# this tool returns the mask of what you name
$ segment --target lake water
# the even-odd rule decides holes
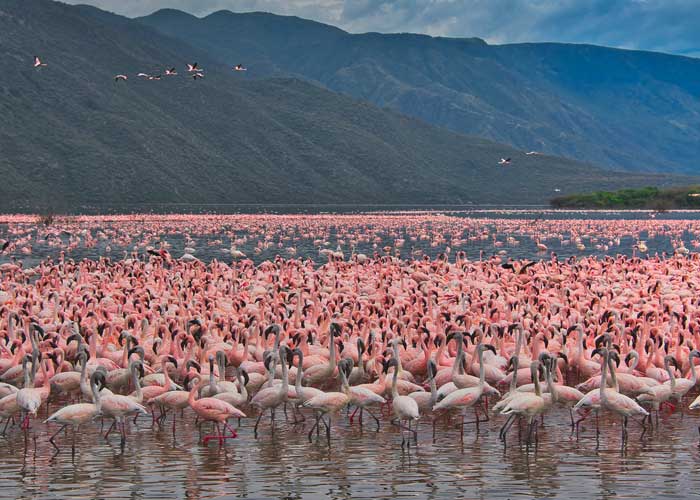
[[[162,429],[151,427],[150,418],[141,418],[135,427],[132,423],[124,451],[115,435],[108,443],[98,435],[99,425],[86,426],[78,437],[76,459],[71,460],[70,433],[62,453],[53,459],[53,449],[48,442],[48,430],[44,424],[34,424],[26,440],[18,429],[0,441],[0,498],[252,498],[335,498],[339,499],[412,498],[562,498],[571,499],[610,498],[687,498],[696,496],[700,483],[697,471],[700,449],[697,428],[700,416],[676,413],[661,420],[660,429],[641,438],[641,429],[631,422],[628,445],[621,447],[618,421],[601,418],[601,438],[596,442],[594,419],[582,428],[579,438],[570,431],[568,411],[559,409],[546,417],[544,427],[539,430],[539,445],[528,447],[519,442],[515,425],[505,448],[497,437],[502,418],[481,425],[478,434],[473,426],[467,426],[462,444],[455,419],[450,425],[439,422],[434,441],[429,420],[419,426],[418,446],[402,452],[400,432],[384,420],[378,433],[374,424],[350,425],[345,417],[334,423],[331,448],[323,436],[309,444],[305,430],[287,423],[279,411],[274,437],[269,431],[269,423],[262,423],[257,440],[252,433],[253,420],[244,420],[237,438],[220,447],[218,443],[198,444],[198,431],[191,416],[177,423],[177,434],[173,436],[169,420]]]
[[[331,448],[323,437],[308,443],[309,420],[304,428],[287,423],[279,411],[274,437],[264,419],[259,437],[252,435],[253,419],[243,419],[237,438],[220,447],[216,441],[203,446],[191,412],[178,421],[175,436],[168,421],[162,429],[151,426],[149,417],[129,426],[127,445],[122,450],[116,435],[106,442],[99,434],[99,423],[85,426],[78,436],[75,460],[70,457],[70,432],[57,438],[65,449],[55,458],[48,438],[55,428],[36,421],[26,436],[14,425],[0,441],[0,498],[191,498],[343,498],[500,498],[564,498],[568,500],[598,498],[686,498],[698,496],[700,477],[697,472],[700,455],[699,415],[683,409],[698,394],[695,389],[675,414],[662,416],[660,427],[642,437],[640,427],[631,421],[628,445],[621,447],[619,421],[601,417],[601,435],[597,441],[592,417],[578,437],[570,431],[568,410],[555,409],[547,415],[536,446],[526,447],[519,439],[514,425],[505,448],[497,436],[504,419],[497,416],[477,429],[467,426],[462,444],[456,421],[438,423],[435,439],[428,419],[421,422],[417,446],[402,450],[400,432],[384,417],[379,433],[367,419],[363,428],[344,417],[334,420]],[[451,247],[452,255],[462,249],[471,258],[502,252],[502,258],[550,258],[548,251],[556,251],[560,258],[585,255],[632,254],[638,241],[644,237],[651,253],[671,252],[680,240],[690,249],[700,236],[700,216],[690,212],[669,212],[650,220],[649,212],[553,212],[542,209],[520,210],[450,210],[446,206],[442,211],[393,215],[397,220],[379,221],[381,215],[361,216],[361,223],[335,218],[317,224],[332,250],[343,240],[342,249],[349,257],[352,237],[370,229],[380,241],[357,241],[354,250],[371,254],[387,244],[402,257],[424,255],[435,257],[454,241],[466,241]],[[36,230],[31,224],[14,221],[0,225],[0,237],[22,241],[0,258],[0,263],[19,258],[27,268],[63,250],[72,258],[122,257],[122,253],[167,241],[174,257],[183,254],[188,233],[201,260],[226,259],[224,252],[237,239],[247,239],[236,246],[257,261],[273,258],[293,245],[297,256],[320,259],[318,244],[299,220],[267,221],[263,232],[248,219],[234,217],[213,222],[174,221],[165,219],[124,222],[75,220],[59,221],[52,228]],[[255,254],[256,245],[269,234],[274,245]],[[584,251],[567,240],[583,234]],[[548,253],[537,252],[536,241],[547,243]],[[607,249],[597,247],[617,237],[621,240]],[[84,230],[96,243],[86,248]],[[80,234],[80,242],[72,249],[67,245]],[[398,249],[395,244],[398,238],[408,240]],[[506,241],[508,235],[518,239],[517,245]],[[100,229],[109,233],[104,239],[98,236]],[[31,244],[30,254],[21,250]],[[57,234],[47,239],[47,230]]]
[[[0,263],[16,257],[26,266],[34,266],[47,256],[57,257],[62,250],[72,259],[108,257],[115,259],[123,258],[126,252],[144,255],[148,246],[157,248],[164,242],[174,258],[180,257],[188,246],[194,246],[194,255],[206,263],[213,259],[230,260],[229,250],[233,245],[257,263],[280,256],[287,258],[311,258],[321,264],[328,259],[319,253],[320,249],[342,250],[346,258],[354,252],[368,255],[383,254],[382,248],[389,245],[392,255],[403,258],[427,256],[433,258],[449,250],[451,259],[460,250],[470,259],[486,258],[497,253],[504,259],[548,259],[553,251],[561,259],[591,255],[600,256],[621,254],[633,255],[635,246],[643,239],[649,249],[643,255],[674,253],[673,242],[682,242],[690,250],[700,248],[700,213],[696,211],[672,211],[660,214],[644,211],[558,211],[544,208],[510,209],[444,207],[443,209],[362,212],[366,207],[330,207],[313,215],[303,214],[300,206],[267,207],[256,213],[182,215],[135,215],[128,218],[107,217],[58,218],[50,228],[37,228],[34,217],[26,217],[20,224],[0,215],[0,238],[16,242],[20,231],[23,242],[11,247],[0,256]],[[537,241],[549,247],[545,252],[538,251]],[[580,237],[584,248],[576,248],[575,237]],[[86,246],[85,232],[93,240]],[[255,250],[264,239],[267,245]],[[399,240],[405,240],[400,247],[395,244]],[[364,242],[361,235],[371,235]],[[30,252],[21,251],[29,245]],[[77,239],[75,246],[68,243]]]

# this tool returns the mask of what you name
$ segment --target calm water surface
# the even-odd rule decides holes
[[[627,448],[620,448],[619,422],[602,418],[600,439],[596,442],[594,422],[584,426],[578,439],[571,432],[567,410],[559,410],[548,415],[539,433],[539,445],[528,447],[520,443],[515,425],[505,448],[498,439],[501,417],[482,425],[478,433],[473,427],[466,427],[463,444],[455,421],[438,425],[434,441],[429,421],[422,421],[417,447],[401,451],[401,434],[384,419],[379,433],[374,425],[350,425],[345,417],[336,420],[330,450],[323,437],[309,443],[304,429],[286,422],[279,414],[274,436],[270,432],[269,423],[263,424],[257,440],[252,433],[253,419],[243,421],[237,438],[220,447],[218,443],[198,444],[199,433],[191,415],[179,422],[174,437],[168,421],[161,430],[150,425],[150,417],[130,426],[128,440],[123,452],[115,435],[109,443],[98,436],[99,425],[86,426],[78,437],[76,458],[72,461],[69,444],[55,457],[48,441],[49,431],[44,424],[34,424],[26,439],[16,428],[0,441],[0,498],[345,498],[563,498],[572,499],[609,498],[685,498],[696,496],[700,483],[696,468],[700,454],[697,427],[700,417],[677,412],[662,419],[660,429],[642,438],[640,427],[632,423]],[[70,444],[70,435],[57,439]]]
[[[649,211],[569,211],[534,208],[512,210],[485,208],[457,209],[453,207],[416,211],[382,211],[362,212],[365,207],[347,207],[337,206],[318,213],[369,214],[405,215],[416,214],[439,217],[444,216],[465,221],[460,244],[454,244],[448,239],[435,246],[431,245],[432,240],[410,241],[415,231],[400,230],[391,234],[385,230],[377,231],[382,240],[375,248],[370,242],[359,242],[353,250],[371,256],[385,245],[392,246],[397,238],[405,238],[405,245],[401,248],[393,247],[392,254],[402,258],[415,257],[414,251],[433,258],[450,248],[452,260],[456,251],[464,251],[469,259],[477,259],[499,253],[504,258],[540,260],[549,258],[552,250],[562,259],[575,256],[633,254],[635,244],[640,240],[646,241],[649,256],[673,253],[672,239],[667,232],[671,228],[684,228],[675,238],[693,251],[698,251],[700,243],[700,211],[673,211],[656,215],[652,221]],[[187,246],[184,233],[188,233],[195,245],[195,257],[207,263],[213,259],[230,260],[228,249],[233,245],[257,263],[279,257],[310,258],[321,264],[327,261],[311,238],[304,238],[301,226],[293,226],[275,234],[275,245],[258,253],[253,252],[261,234],[236,244],[233,239],[245,239],[251,235],[246,229],[233,223],[222,226],[220,231],[198,234],[190,224],[182,223],[181,230],[172,231],[177,225],[169,222],[169,232],[155,235],[146,243],[137,235],[125,244],[109,239],[100,239],[94,226],[87,226],[70,222],[66,224],[59,219],[55,226],[69,229],[59,235],[65,246],[50,245],[35,229],[35,224],[20,224],[21,229],[30,231],[32,252],[23,254],[18,247],[0,255],[0,264],[14,258],[22,261],[25,267],[34,266],[47,256],[57,257],[60,250],[67,250],[66,257],[75,259],[107,257],[118,259],[135,249],[144,256],[146,244],[157,248],[160,242],[167,242],[170,253],[176,258],[182,256]],[[302,214],[312,211],[313,206],[268,206],[263,213],[258,206],[249,206],[249,213],[257,207],[259,213]],[[88,228],[98,244],[88,247],[81,245],[74,249],[67,249],[70,236]],[[331,229],[326,248],[335,250],[338,227],[332,221],[323,223]],[[566,221],[586,222],[582,227],[589,234],[573,234],[567,229]],[[640,221],[639,225],[629,225],[618,233],[608,225],[612,221]],[[15,236],[8,233],[9,225],[0,222],[0,238],[14,240]],[[579,251],[571,240],[578,235],[583,237],[584,249]],[[341,247],[347,259],[353,251],[346,238]],[[414,226],[436,233],[435,225],[427,222]],[[537,252],[536,239],[549,246],[547,252]],[[293,255],[286,253],[286,246],[294,246],[297,252]],[[104,228],[119,227],[120,223],[106,222]],[[596,229],[605,228],[610,234],[596,235]],[[612,236],[619,236],[619,244],[610,245]],[[654,224],[652,234],[643,224],[650,222]],[[505,241],[509,235],[516,238],[516,244]],[[482,239],[475,237],[483,233],[489,236]],[[281,241],[281,235],[293,237]]]
[[[77,437],[77,454],[71,459],[70,432],[57,438],[66,447],[55,458],[47,437],[56,430],[36,421],[26,436],[14,426],[0,441],[0,498],[195,498],[354,498],[489,498],[505,499],[528,498],[686,498],[699,496],[700,416],[684,410],[662,418],[660,428],[641,438],[641,427],[631,422],[627,448],[621,448],[619,422],[601,418],[601,435],[597,441],[593,422],[584,425],[579,438],[571,432],[567,410],[557,410],[547,415],[537,446],[527,447],[519,441],[515,425],[505,448],[497,436],[503,420],[497,416],[477,430],[467,426],[462,444],[456,422],[438,424],[435,439],[428,420],[422,420],[417,447],[402,451],[400,433],[384,418],[380,432],[374,432],[375,425],[350,425],[346,417],[335,419],[331,448],[323,438],[308,442],[305,428],[287,423],[279,413],[274,436],[270,432],[269,422],[263,423],[258,439],[252,434],[253,419],[243,419],[238,437],[221,447],[215,442],[199,445],[199,431],[190,412],[179,420],[174,436],[169,419],[162,429],[151,426],[149,417],[129,426],[127,446],[122,450],[116,435],[108,442],[99,436],[99,423],[86,426]],[[536,209],[515,213],[492,210],[447,211],[442,213],[470,218],[546,220],[571,219],[648,219],[648,212],[553,212]],[[547,258],[536,252],[535,242],[522,235],[518,247],[507,247],[507,255],[518,258]],[[221,258],[221,248],[206,245],[217,234],[195,237],[199,259]],[[58,251],[35,240],[32,255],[14,255],[30,265]],[[489,254],[495,251],[490,241],[470,243],[461,249],[477,259],[481,250]],[[95,258],[105,254],[105,242],[96,247],[75,249],[72,258]],[[589,246],[584,252],[547,242],[560,256],[606,253]],[[648,239],[650,253],[673,250],[668,237],[660,236]],[[318,251],[310,241],[298,241],[298,255],[318,258]],[[659,220],[699,220],[695,212],[659,214]],[[613,252],[631,253],[636,239],[626,235]],[[171,251],[176,257],[184,248],[184,238],[170,234]],[[431,257],[444,250],[419,241],[415,245]],[[272,257],[281,251],[275,248],[255,257],[256,261]],[[112,242],[112,257],[120,257],[124,251]],[[689,244],[698,235],[686,231],[682,239]],[[696,394],[695,390],[681,406],[685,408]],[[240,247],[250,255],[252,248]],[[358,252],[371,250],[358,247]]]

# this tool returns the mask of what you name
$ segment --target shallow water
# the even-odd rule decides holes
[[[37,228],[36,223],[7,223],[0,215],[0,238],[16,242],[18,229],[27,241],[0,254],[0,263],[14,259],[21,260],[25,267],[34,266],[48,256],[57,258],[62,250],[71,259],[123,258],[126,252],[144,256],[147,246],[157,247],[164,241],[173,257],[178,258],[186,251],[186,233],[194,244],[194,256],[207,263],[214,259],[230,261],[229,249],[234,246],[257,263],[280,256],[286,258],[309,258],[324,264],[328,259],[319,253],[320,248],[343,250],[346,259],[354,252],[371,256],[387,245],[392,247],[391,254],[401,258],[419,258],[424,255],[432,258],[449,251],[451,260],[458,251],[463,251],[469,259],[486,258],[497,253],[503,258],[537,260],[550,258],[550,253],[555,252],[559,258],[624,254],[630,256],[635,254],[634,246],[643,239],[649,248],[645,255],[673,254],[672,239],[682,243],[692,251],[700,250],[700,211],[671,211],[650,217],[651,211],[565,211],[537,208],[511,210],[478,208],[389,212],[360,212],[356,206],[351,214],[339,212],[337,218],[325,212],[313,224],[328,231],[326,245],[314,245],[314,238],[305,236],[304,215],[298,206],[288,206],[287,211],[297,208],[298,218],[290,220],[261,213],[256,215],[194,215],[186,219],[175,216],[144,216],[142,223],[137,215],[126,225],[123,221],[59,218],[50,229],[55,232],[51,241],[45,239],[47,228]],[[355,228],[354,237],[369,231],[381,241],[359,241],[353,244],[339,232],[347,230],[349,225]],[[256,253],[256,246],[268,232],[273,235],[273,245]],[[99,237],[100,230],[120,232],[121,239]],[[77,236],[83,240],[74,249],[69,246],[70,238]],[[84,231],[89,233],[96,244],[85,246]],[[579,250],[572,240],[579,235],[585,248]],[[547,245],[547,252],[537,251],[537,241]],[[420,232],[426,233],[430,238],[411,240]],[[406,241],[400,248],[394,245],[398,238]],[[270,230],[261,232],[258,227],[268,225]],[[291,245],[296,250],[293,255],[286,251]],[[21,252],[28,246],[32,247],[28,253]],[[515,242],[507,241],[508,236],[515,238]],[[259,230],[251,232],[251,225]],[[411,220],[420,215],[420,221]],[[619,242],[611,241],[618,236]]]
[[[547,415],[536,446],[527,447],[519,440],[517,428],[513,428],[505,448],[497,437],[503,418],[493,418],[476,432],[473,425],[466,427],[463,444],[455,420],[450,424],[439,422],[434,440],[429,419],[421,422],[417,445],[402,451],[400,431],[383,418],[380,432],[368,417],[363,426],[350,425],[345,415],[334,419],[331,448],[322,436],[308,443],[309,420],[304,428],[292,425],[278,412],[274,436],[266,419],[257,438],[253,434],[254,418],[244,419],[237,438],[220,447],[217,442],[199,445],[199,432],[189,411],[178,422],[174,436],[170,418],[162,429],[151,426],[150,418],[141,417],[136,425],[130,424],[125,449],[121,449],[116,434],[107,442],[98,434],[99,423],[85,426],[77,437],[77,455],[71,459],[69,432],[56,438],[64,450],[55,457],[47,437],[57,429],[36,421],[27,435],[11,426],[6,437],[0,437],[0,498],[290,498],[565,498],[570,500],[597,498],[688,498],[700,491],[700,478],[696,475],[700,451],[700,415],[686,410],[662,417],[660,428],[641,437],[641,427],[631,421],[628,445],[621,447],[619,421],[601,417],[601,435],[597,440],[593,418],[584,424],[579,438],[571,432],[568,410],[558,409]],[[632,254],[637,239],[646,237],[650,254],[673,251],[669,230],[689,246],[700,237],[700,218],[696,212],[673,212],[656,216],[656,233],[651,237],[644,226],[649,220],[649,212],[554,212],[537,209],[521,211],[486,210],[450,211],[447,206],[443,212],[455,227],[467,222],[459,237],[469,241],[451,251],[464,250],[471,259],[505,250],[506,257],[534,259],[550,258],[548,253],[536,252],[535,240],[562,221],[594,221],[639,220],[639,232],[622,232],[619,244],[607,250],[596,249],[596,243],[585,238],[586,250],[580,251],[555,239],[542,239],[561,259],[573,255]],[[233,237],[245,237],[245,229],[232,225],[229,235],[207,231],[196,232],[183,223],[196,245],[196,256],[204,261],[224,258],[222,250],[230,247]],[[67,254],[72,258],[120,257],[139,243],[139,252],[144,253],[145,242],[100,240],[92,248],[79,245]],[[56,257],[65,246],[51,246],[33,229],[29,232],[32,252],[26,255],[17,250],[0,257],[0,263],[16,257],[31,267],[47,256]],[[183,254],[185,242],[182,232],[168,230],[147,241],[152,245],[167,239],[174,257]],[[410,255],[411,245],[432,258],[445,251],[447,243],[432,246],[429,240],[417,240],[400,249],[402,258]],[[286,254],[279,245],[254,255],[254,238],[238,247],[257,262]],[[323,261],[311,238],[299,238],[283,245],[294,244],[298,255]],[[518,245],[493,246],[493,234],[501,241],[511,234],[519,240]],[[0,237],[17,237],[7,231],[18,228],[17,224],[0,224]],[[383,244],[410,233],[399,230],[397,234],[382,232]],[[369,243],[359,243],[355,251],[371,254],[374,250]],[[486,240],[473,239],[476,229],[490,233]],[[67,228],[74,234],[86,227],[72,222]],[[65,233],[60,240],[67,243],[70,237]],[[678,407],[687,408],[690,398]],[[350,255],[348,243],[342,249]],[[337,242],[330,238],[333,250]],[[104,227],[118,227],[107,222]]]
[[[48,441],[49,431],[44,423],[34,424],[26,439],[15,427],[0,442],[0,498],[343,498],[566,498],[570,499],[611,498],[689,498],[700,488],[696,464],[700,456],[697,427],[700,417],[691,414],[662,416],[660,428],[641,438],[641,428],[631,421],[628,445],[621,447],[619,422],[601,418],[601,436],[596,442],[594,418],[583,424],[579,439],[570,430],[568,410],[560,409],[547,415],[536,445],[529,447],[519,441],[515,425],[504,448],[498,437],[501,417],[481,425],[478,433],[473,425],[466,427],[462,444],[456,419],[451,424],[439,423],[434,441],[429,419],[421,421],[417,445],[402,451],[400,431],[383,419],[379,433],[373,421],[350,425],[345,415],[334,419],[331,448],[323,435],[309,443],[306,435],[312,421],[308,418],[305,429],[286,422],[279,411],[274,436],[270,432],[269,420],[263,421],[257,440],[252,433],[253,419],[244,419],[237,438],[220,447],[217,441],[198,445],[199,433],[190,414],[178,422],[174,437],[169,419],[161,429],[151,427],[150,418],[141,417],[136,426],[131,424],[123,452],[116,434],[107,442],[98,435],[99,423],[87,426],[78,434],[75,460],[71,458],[70,434],[56,438],[65,447],[56,458]]]

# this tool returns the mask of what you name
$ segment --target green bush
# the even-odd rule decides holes
[[[556,208],[596,208],[600,209],[617,208],[645,208],[663,211],[675,208],[700,208],[700,197],[692,197],[692,193],[700,193],[700,186],[690,186],[671,188],[662,190],[656,187],[647,187],[636,189],[624,189],[613,192],[603,191],[563,196],[552,199],[549,203]]]

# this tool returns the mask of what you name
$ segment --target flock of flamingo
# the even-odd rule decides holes
[[[84,426],[107,439],[116,431],[123,448],[132,418],[149,418],[155,428],[170,425],[175,436],[183,413],[193,412],[200,426],[212,426],[201,443],[237,438],[233,420],[254,419],[253,434],[274,433],[282,417],[329,447],[339,418],[380,431],[384,423],[400,428],[402,448],[418,445],[418,424],[432,425],[432,432],[459,433],[493,418],[503,419],[499,437],[506,444],[514,424],[525,444],[537,443],[539,423],[553,412],[566,412],[574,433],[585,419],[606,415],[619,422],[622,447],[627,443],[631,419],[642,437],[664,431],[660,412],[672,419],[678,404],[700,409],[700,399],[688,400],[697,383],[696,359],[700,358],[700,259],[684,246],[683,235],[700,233],[693,221],[557,220],[525,222],[513,219],[478,220],[433,213],[332,216],[134,216],[69,218],[44,227],[20,216],[6,217],[5,263],[0,264],[0,411],[2,434],[40,432],[50,427],[49,440],[59,453],[63,429],[72,428],[75,454],[75,433]],[[560,261],[553,246],[603,245],[608,253],[622,238],[635,238],[635,255],[574,256]],[[506,251],[527,234],[542,256],[532,261],[508,259]],[[31,268],[20,261],[40,242],[57,249]],[[649,256],[646,239],[668,237],[675,251]],[[491,242],[494,251],[470,260],[464,250],[472,240]],[[199,245],[223,247],[222,258],[205,262],[195,257]],[[82,246],[98,248],[99,257],[74,260],[69,254]],[[254,262],[240,248],[258,255],[271,248],[286,254]],[[315,254],[298,256],[296,247],[302,240],[312,242]],[[173,257],[176,234],[182,241],[182,257]],[[416,253],[420,242],[437,251],[432,255]],[[111,246],[124,248],[124,256],[113,260]]]
[[[165,69],[164,74],[153,74],[141,72],[137,74],[137,78],[143,78],[147,80],[154,81],[161,80],[163,76],[168,77],[178,76],[177,68],[173,67]],[[187,63],[187,73],[195,80],[204,78],[204,69],[199,66],[197,62],[191,63],[193,64]],[[33,59],[33,67],[37,69],[45,68],[49,65],[42,61],[40,57],[35,55]],[[128,75],[124,74],[118,74],[114,76],[114,82],[124,81],[128,81]],[[247,71],[247,68],[241,64],[237,64],[232,69],[237,72],[242,72]]]

